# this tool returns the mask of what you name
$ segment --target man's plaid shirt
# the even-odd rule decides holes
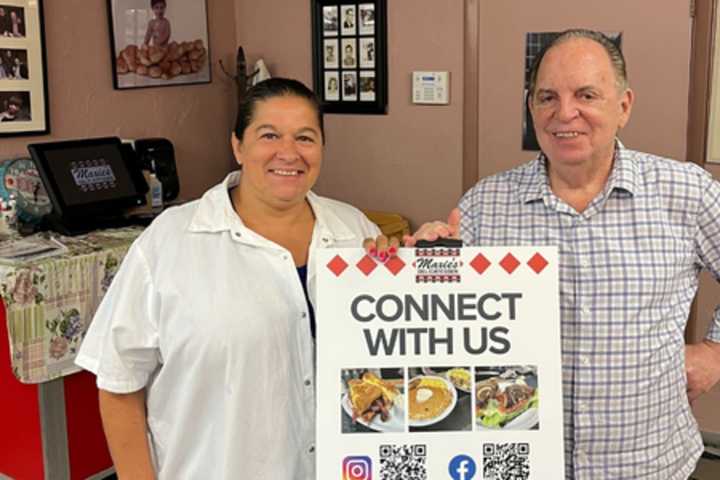
[[[580,214],[550,191],[545,155],[517,168],[482,180],[464,195],[459,204],[462,213],[461,234],[466,245],[555,245],[559,247],[566,471],[567,479],[687,480],[703,448],[696,422],[688,405],[684,364],[684,331],[692,301],[697,290],[699,273],[704,267],[720,280],[720,184],[700,167],[630,150],[617,143],[612,172],[604,190]],[[716,310],[708,338],[720,343],[720,309]]]

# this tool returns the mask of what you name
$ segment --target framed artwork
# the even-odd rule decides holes
[[[324,113],[373,114],[387,114],[388,69],[387,64],[387,13],[386,0],[312,0],[313,55],[313,69],[314,89],[322,103]]]
[[[208,38],[207,7],[206,0],[107,0],[109,21],[114,89],[122,89],[207,83],[211,82],[211,74]]]
[[[43,2],[39,0],[0,0],[0,136],[10,136],[47,134],[50,130],[49,121],[43,14]]]
[[[543,50],[546,46],[559,36],[561,32],[528,32],[526,35],[526,42],[523,97],[524,103],[523,109],[522,130],[522,149],[526,151],[539,151],[540,149],[535,132],[534,125],[528,104],[528,98],[530,78],[531,71],[536,58]],[[621,51],[622,39],[622,32],[615,32],[613,33],[603,32]]]

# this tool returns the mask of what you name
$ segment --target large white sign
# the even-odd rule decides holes
[[[557,249],[548,247],[493,247],[489,248],[447,248],[401,249],[399,255],[385,263],[376,262],[360,249],[331,249],[317,251],[318,272],[317,351],[317,470],[319,479],[368,480],[481,480],[563,479],[562,387]]]

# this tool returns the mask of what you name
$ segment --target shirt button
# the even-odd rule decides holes
[[[314,453],[315,449],[314,445],[311,445],[308,450],[310,454]]]
[[[242,236],[240,232],[235,232],[234,235],[236,238],[240,238]]]
[[[578,403],[578,411],[583,413],[588,412],[589,408],[588,403],[584,401],[582,401]]]
[[[579,358],[580,362],[583,366],[587,366],[590,364],[590,360],[588,356],[582,355]]]
[[[310,386],[312,384],[311,380],[307,379],[304,382],[305,386]]]
[[[282,257],[283,260],[288,260],[289,256],[287,254],[283,254]]]
[[[581,310],[583,315],[589,316],[591,313],[590,307],[586,305],[584,306],[582,306]]]
[[[307,313],[306,312],[302,312],[301,314],[301,318],[305,318],[307,317]]]
[[[322,240],[323,243],[328,243],[330,241],[329,238],[325,237],[323,237]]]
[[[584,451],[580,450],[578,450],[577,453],[577,459],[578,463],[585,464],[587,463],[588,459],[587,455]]]
[[[582,259],[581,259],[580,263],[582,267],[588,267],[590,266],[590,262],[589,259],[585,258],[584,258]]]

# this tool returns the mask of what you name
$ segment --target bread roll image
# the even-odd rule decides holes
[[[197,49],[203,49],[204,47],[204,45],[202,39],[198,39],[194,41],[194,48]]]
[[[180,63],[181,69],[181,73],[183,74],[187,74],[192,73],[192,69],[191,65],[189,61],[183,61]]]
[[[174,77],[175,76],[180,75],[182,72],[182,66],[177,62],[172,62],[170,71],[170,75]]]
[[[116,71],[118,75],[120,75],[127,74],[129,71],[127,63],[122,56],[121,54],[116,60]]]
[[[151,78],[160,78],[162,75],[162,70],[158,65],[154,65],[150,67],[149,66],[148,73]]]
[[[179,59],[182,54],[180,51],[180,48],[177,42],[173,41],[168,46],[168,51],[166,56],[166,60],[173,62]]]
[[[148,67],[147,67],[143,65],[138,65],[136,70],[135,73],[142,76],[148,76]]]
[[[160,47],[152,46],[148,50],[148,54],[151,64],[156,64],[163,60],[166,54],[166,50]]]
[[[191,50],[193,51],[189,52],[188,56],[191,61],[196,60],[198,60],[201,56],[202,58],[203,52],[200,50]]]
[[[138,52],[138,59],[139,63],[147,67],[148,66],[152,65],[152,63],[149,57],[148,52],[146,49],[140,49]]]
[[[138,51],[137,46],[133,45],[129,45],[121,51],[121,54],[125,60],[128,64],[132,63],[136,63],[136,58]]]
[[[192,73],[195,73],[199,71],[202,67],[202,62],[192,61],[190,62],[191,66],[191,69]]]
[[[171,62],[166,60],[167,59],[163,59],[158,65],[163,73],[169,73],[172,64]]]

